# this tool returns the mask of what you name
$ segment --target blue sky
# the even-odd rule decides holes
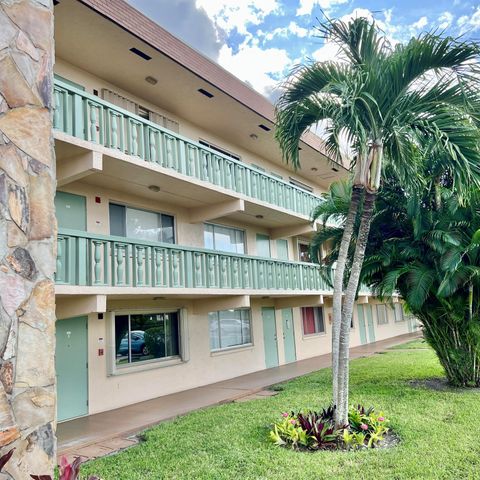
[[[323,11],[331,18],[345,18],[359,16],[374,18],[392,42],[402,42],[419,33],[435,29],[443,30],[450,35],[464,35],[468,38],[480,39],[480,1],[474,2],[466,0],[392,0],[388,1],[372,0],[128,0],[131,4],[178,37],[211,58],[264,95],[275,98],[275,88],[294,65],[313,59],[320,61],[335,58],[336,48],[315,37],[315,26]]]

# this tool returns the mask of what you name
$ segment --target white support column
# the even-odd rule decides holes
[[[234,309],[245,308],[250,308],[250,297],[247,295],[240,295],[234,296],[208,298],[204,298],[193,301],[193,313],[197,315],[204,315],[210,312],[217,311]]]
[[[103,167],[103,157],[102,153],[95,151],[90,151],[85,153],[84,153],[77,156],[65,159],[62,163],[57,166],[57,185],[62,186],[85,177],[93,173],[102,171]]]
[[[233,213],[242,212],[245,210],[244,199],[235,199],[233,200],[227,201],[213,205],[198,207],[190,210],[190,223],[199,223],[228,215]]]

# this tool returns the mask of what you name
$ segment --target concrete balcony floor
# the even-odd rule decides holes
[[[137,442],[134,435],[154,425],[195,410],[233,401],[237,401],[256,394],[268,394],[263,391],[267,387],[332,366],[330,353],[319,356],[256,372],[220,382],[160,397],[121,408],[60,423],[57,428],[59,457],[66,454],[70,458],[80,456],[86,460],[106,455],[133,445]],[[373,355],[391,347],[411,340],[422,335],[418,331],[350,349],[350,359]]]

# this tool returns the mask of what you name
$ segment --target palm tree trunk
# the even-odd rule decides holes
[[[338,367],[338,400],[336,414],[336,422],[337,426],[342,426],[348,424],[348,401],[349,379],[349,341],[353,308],[357,291],[366,248],[367,245],[376,194],[366,191],[365,196],[355,251],[352,266],[343,304],[341,323],[340,325]]]
[[[332,369],[333,391],[333,404],[338,406],[338,376],[339,354],[339,349],[340,327],[342,315],[342,305],[344,273],[348,256],[348,251],[358,210],[359,203],[363,192],[363,187],[353,185],[351,200],[348,215],[347,215],[335,270],[334,281],[333,304],[332,339]]]

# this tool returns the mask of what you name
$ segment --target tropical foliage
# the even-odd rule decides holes
[[[326,21],[319,26],[319,34],[338,47],[337,61],[312,63],[294,70],[277,105],[277,124],[276,135],[285,159],[296,167],[300,166],[299,143],[302,135],[319,122],[324,131],[326,153],[334,160],[341,161],[341,145],[346,142],[354,173],[352,192],[338,247],[334,284],[332,337],[333,401],[337,406],[337,426],[346,422],[348,411],[348,354],[351,317],[372,219],[374,203],[386,164],[401,185],[420,183],[415,159],[429,155],[438,159],[442,171],[449,170],[451,186],[459,191],[464,186],[477,181],[480,175],[479,132],[478,114],[480,85],[477,58],[480,50],[478,44],[433,33],[425,33],[405,44],[392,45],[374,23],[362,18],[347,21]],[[357,237],[352,248],[352,235]]]
[[[299,412],[283,413],[280,421],[274,423],[269,435],[271,441],[277,445],[295,449],[322,450],[362,448],[373,448],[379,445],[388,431],[387,422],[383,414],[376,415],[373,407],[366,408],[360,405],[350,407],[348,415],[348,424],[340,427],[336,427],[334,415],[336,409],[332,406],[319,412],[311,411],[305,413]]]
[[[403,297],[407,309],[421,321],[425,338],[434,349],[451,384],[458,386],[480,386],[480,192],[477,188],[464,189],[459,196],[453,187],[451,176],[447,170],[440,175],[435,169],[436,161],[428,159],[424,161],[422,180],[420,187],[407,190],[399,186],[393,176],[387,176],[376,202],[376,208],[361,278],[366,283],[380,296],[388,298],[397,291]],[[320,245],[327,243],[333,246],[330,255],[322,259],[329,269],[335,264],[342,228],[328,226],[329,217],[337,220],[348,213],[345,204],[350,195],[348,184],[343,183],[332,187],[325,203],[316,209],[316,216],[327,222],[311,243],[312,256],[318,255]]]

